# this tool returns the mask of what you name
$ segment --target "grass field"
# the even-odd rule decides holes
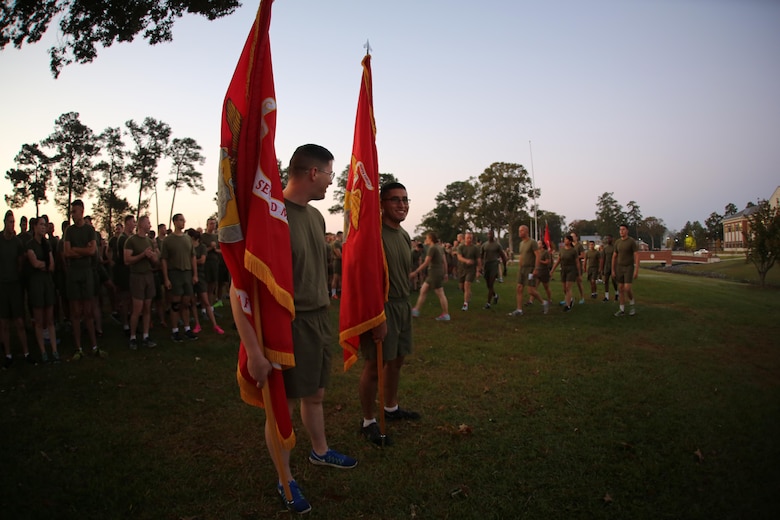
[[[739,255],[725,256],[720,257],[721,262],[713,262],[705,264],[688,264],[680,267],[685,271],[692,274],[710,274],[736,281],[759,284],[759,277],[756,268],[752,263],[746,261],[744,255]],[[767,274],[765,281],[767,285],[780,289],[780,269],[775,266]]]
[[[545,316],[537,303],[518,319],[505,316],[514,306],[514,270],[499,288],[501,300],[492,310],[481,310],[486,287],[477,283],[472,311],[460,312],[461,296],[453,282],[447,284],[453,321],[437,323],[438,303],[430,297],[415,325],[416,350],[402,373],[401,404],[424,415],[420,422],[387,425],[395,446],[377,449],[358,436],[357,366],[344,374],[335,342],[333,376],[324,407],[330,446],[359,458],[358,468],[347,471],[312,466],[305,460],[310,444],[296,416],[298,445],[293,453],[293,471],[313,506],[312,518],[417,519],[538,519],[601,518],[630,519],[775,519],[780,509],[780,291],[715,279],[642,270],[635,286],[638,316],[614,318],[615,304],[590,300],[565,314],[556,306]],[[158,349],[129,351],[119,331],[109,326],[103,345],[111,357],[32,367],[18,362],[0,374],[0,517],[42,519],[258,519],[286,517],[274,490],[276,476],[261,437],[263,413],[240,402],[235,382],[236,334],[230,326],[225,338],[205,331],[198,342],[174,344],[157,331]],[[552,282],[554,298],[561,299],[560,282]],[[339,305],[332,306],[335,331]],[[61,350],[73,352],[67,337]]]

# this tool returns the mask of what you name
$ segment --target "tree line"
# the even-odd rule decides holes
[[[99,228],[111,233],[116,216],[126,213],[138,214],[150,206],[153,196],[158,216],[157,195],[159,164],[165,158],[170,159],[171,167],[165,187],[173,192],[169,217],[169,222],[173,214],[177,191],[182,188],[189,188],[193,193],[204,190],[202,173],[195,168],[205,162],[200,145],[192,138],[173,138],[170,125],[150,117],[139,123],[131,119],[125,122],[124,127],[110,127],[97,134],[80,120],[78,112],[67,112],[56,118],[53,132],[38,143],[24,143],[14,159],[17,166],[6,171],[5,176],[12,184],[12,191],[4,197],[10,208],[19,208],[32,200],[38,217],[40,206],[53,197],[55,205],[65,218],[70,222],[70,205],[73,200],[89,195],[95,198],[93,217]],[[131,183],[138,187],[138,195],[134,205],[120,193]]]

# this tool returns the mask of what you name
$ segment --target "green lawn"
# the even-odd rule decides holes
[[[360,412],[356,394],[360,364],[344,374],[335,342],[333,375],[324,406],[330,446],[359,458],[359,466],[351,472],[312,466],[306,460],[310,441],[296,416],[298,445],[293,453],[293,471],[313,505],[312,518],[561,519],[577,518],[654,519],[775,519],[780,511],[780,291],[715,279],[642,270],[635,286],[638,316],[614,318],[615,304],[590,300],[566,314],[555,304],[547,316],[536,303],[520,319],[505,316],[513,307],[515,270],[499,288],[500,303],[484,311],[485,284],[477,283],[472,311],[460,312],[461,296],[453,282],[446,284],[453,321],[437,323],[438,303],[430,297],[415,324],[416,351],[403,371],[401,404],[424,415],[420,422],[387,425],[396,445],[378,450],[357,435]],[[276,476],[261,437],[262,412],[240,402],[235,382],[236,335],[231,326],[225,338],[205,331],[198,342],[173,344],[158,330],[158,349],[130,352],[115,326],[108,326],[103,345],[111,357],[43,366],[16,365],[0,374],[0,517],[9,518],[259,519],[285,517],[274,489]],[[561,298],[560,282],[552,282],[555,301]],[[62,349],[67,355],[73,351],[66,337]],[[335,328],[338,317],[338,304],[331,309]]]
[[[688,264],[683,267],[685,271],[695,274],[711,273],[724,278],[736,281],[758,284],[760,280],[755,265],[746,261],[744,255],[737,256],[721,256],[719,262],[713,262],[705,264]],[[777,265],[768,271],[766,278],[766,284],[777,288],[780,287],[780,265]]]

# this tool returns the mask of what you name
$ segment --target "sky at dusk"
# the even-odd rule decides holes
[[[493,1],[396,0],[392,2],[275,0],[271,24],[271,45],[278,106],[276,152],[285,166],[297,145],[312,142],[328,147],[335,154],[334,169],[340,173],[350,160],[365,41],[371,40],[379,171],[393,173],[408,189],[412,204],[404,227],[412,233],[447,184],[477,176],[493,162],[518,162],[534,175],[541,209],[564,215],[567,221],[594,218],[599,195],[611,191],[620,204],[636,201],[644,216],[660,217],[671,230],[681,229],[687,221],[701,221],[733,202],[741,210],[747,202],[769,197],[780,181],[780,2],[769,0],[689,0]],[[175,138],[193,137],[203,148],[205,193],[179,192],[175,208],[193,226],[202,226],[215,209],[222,100],[259,4],[248,0],[234,15],[213,22],[187,15],[176,23],[173,43],[150,46],[143,40],[102,49],[93,64],[67,66],[57,80],[50,75],[48,49],[59,38],[54,26],[39,44],[0,51],[0,152],[0,191],[7,194],[11,186],[4,176],[23,143],[36,143],[52,133],[57,116],[73,110],[95,133],[149,116],[170,124]],[[170,165],[163,163],[159,171],[160,221],[167,222],[171,197],[163,188]],[[329,215],[326,209],[335,203],[331,193],[315,205],[324,213],[329,232],[342,229],[341,217]],[[35,215],[32,203],[15,214]],[[138,197],[131,187],[126,194],[131,203]]]

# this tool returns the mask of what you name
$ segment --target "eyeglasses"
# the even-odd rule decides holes
[[[389,201],[395,204],[401,203],[406,204],[408,205],[411,201],[412,200],[407,197],[403,197],[393,196],[395,197],[391,197],[387,198],[381,200],[385,201]]]
[[[320,169],[315,167],[315,168],[318,172],[326,174],[330,176],[331,182],[334,178],[334,171],[327,172],[327,171]]]

